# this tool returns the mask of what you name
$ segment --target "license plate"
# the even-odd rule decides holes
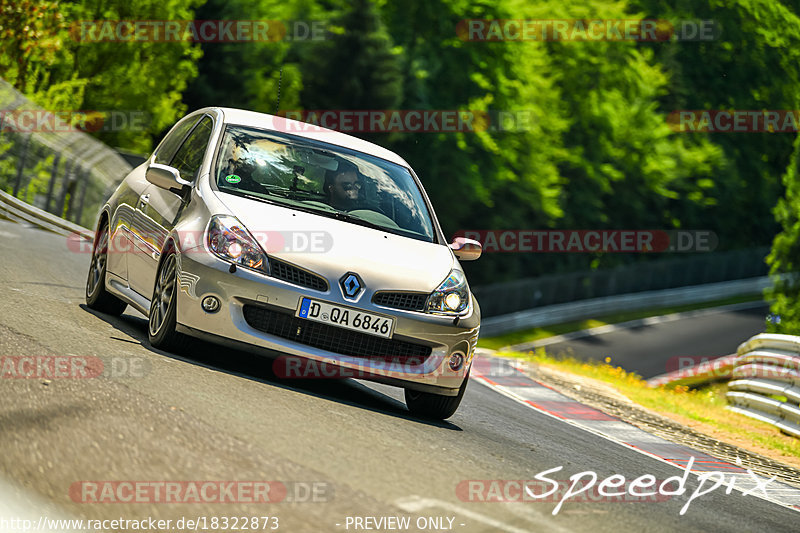
[[[351,330],[386,338],[392,338],[395,318],[366,312],[358,309],[333,304],[326,302],[302,297],[296,315],[297,317],[340,327]]]

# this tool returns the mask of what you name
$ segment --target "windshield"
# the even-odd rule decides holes
[[[242,126],[229,125],[224,134],[215,174],[216,185],[221,191],[285,205],[342,220],[429,242],[434,242],[434,232],[431,218],[421,193],[408,169],[381,159],[343,148]]]

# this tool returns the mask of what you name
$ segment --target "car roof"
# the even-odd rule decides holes
[[[225,123],[268,129],[293,135],[299,137],[326,143],[357,151],[383,159],[405,167],[410,168],[409,164],[397,154],[378,145],[337,131],[278,116],[233,108],[217,107],[211,109],[215,109],[221,112]]]

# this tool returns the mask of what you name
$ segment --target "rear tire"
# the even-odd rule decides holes
[[[148,320],[148,334],[149,342],[153,347],[167,351],[174,352],[185,342],[183,336],[176,331],[177,299],[178,286],[177,273],[177,257],[174,251],[170,250],[166,254],[158,270]]]
[[[109,315],[120,316],[126,308],[128,304],[108,292],[105,286],[108,248],[108,225],[105,221],[100,228],[94,243],[89,271],[86,286],[86,303],[89,308]]]
[[[447,419],[455,413],[459,406],[464,395],[469,377],[468,372],[456,396],[446,396],[438,394],[405,389],[405,398],[407,406],[412,413],[423,418],[442,420]]]

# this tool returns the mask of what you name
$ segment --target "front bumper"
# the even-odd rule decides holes
[[[242,268],[230,273],[230,264],[199,247],[181,253],[179,257],[179,284],[177,311],[178,330],[193,336],[278,358],[274,368],[287,368],[285,358],[295,356],[306,361],[316,361],[327,369],[321,374],[305,372],[283,373],[285,377],[354,377],[383,382],[411,389],[454,396],[468,373],[478,336],[479,315],[474,304],[470,314],[459,319],[456,326],[452,318],[386,308],[370,302],[375,289],[368,289],[357,304],[344,299],[336,280],[329,280],[329,289],[325,292],[305,288]],[[287,320],[294,316],[302,296],[395,317],[394,339],[429,346],[431,354],[422,360],[343,355],[257,329],[245,318],[245,308],[263,308],[264,312],[277,313]],[[201,302],[206,296],[216,296],[222,304],[219,312],[209,313],[203,310]],[[463,352],[466,361],[458,371],[450,370],[448,363],[454,352]],[[319,364],[301,368],[320,369]],[[334,334],[341,328],[328,326]]]

